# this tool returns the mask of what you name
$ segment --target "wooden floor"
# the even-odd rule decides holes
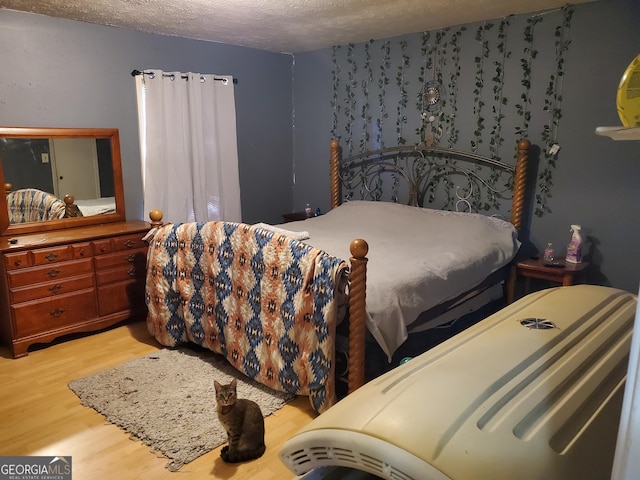
[[[116,479],[154,480],[187,478],[191,480],[206,479],[291,479],[295,476],[279,460],[278,453],[283,442],[315,416],[307,397],[299,397],[265,420],[267,450],[261,459],[237,465],[224,464],[219,455],[220,447],[184,466],[180,472],[172,473],[165,469],[167,460],[150,452],[149,448],[137,440],[131,439],[127,433],[108,422],[92,409],[82,406],[78,398],[67,386],[70,380],[86,376],[157,350],[161,347],[148,335],[144,322],[137,322],[99,333],[69,340],[32,352],[26,357],[14,360],[6,347],[0,348],[0,455],[43,455],[72,456],[73,479],[111,480]],[[212,421],[215,421],[215,399],[212,398]]]

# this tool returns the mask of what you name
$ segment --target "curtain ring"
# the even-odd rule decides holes
[[[153,72],[151,72],[146,75],[148,75],[150,79],[154,79],[155,77],[155,73]]]
[[[228,78],[223,78],[222,81],[223,81],[223,85],[227,85],[228,83]]]
[[[200,76],[200,81],[201,83],[205,83],[206,81],[206,77],[203,75]]]

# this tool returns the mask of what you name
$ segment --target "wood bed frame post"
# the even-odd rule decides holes
[[[351,256],[350,261],[349,286],[349,331],[348,350],[349,354],[348,363],[348,394],[352,393],[365,383],[365,370],[364,366],[365,358],[366,316],[366,276],[368,245],[364,239],[354,239],[350,245]],[[338,207],[341,203],[341,186],[340,173],[341,149],[338,140],[334,139],[330,141],[330,172],[331,194],[331,209]]]
[[[365,383],[364,367],[365,357],[366,311],[366,279],[368,244],[364,239],[354,239],[350,245],[351,256],[350,261],[351,267],[349,277],[349,351],[348,374],[348,394],[352,393]]]
[[[151,220],[151,228],[157,228],[161,226],[162,226],[163,221],[162,223],[163,214],[161,210],[154,209],[149,212],[149,216]]]
[[[530,142],[524,139],[519,141],[517,146],[516,163],[514,178],[514,186],[511,213],[511,222],[519,232],[522,223],[524,210],[525,196],[525,190],[527,178],[528,156],[528,151],[530,147]]]
[[[341,201],[340,163],[340,146],[338,140],[334,139],[330,141],[330,170],[331,192],[331,209],[335,208],[340,205]]]
[[[74,204],[75,200],[73,195],[68,194],[64,196],[63,200],[65,204],[65,218],[70,218],[81,217],[82,215],[78,206]]]
[[[516,163],[514,178],[514,186],[511,211],[511,222],[519,232],[523,220],[528,163],[528,153],[530,146],[530,141],[523,139],[518,142],[517,148]],[[507,304],[512,303],[515,297],[516,268],[514,263],[510,269],[506,284],[506,300]]]

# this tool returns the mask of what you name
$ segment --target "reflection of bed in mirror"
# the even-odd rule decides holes
[[[34,188],[22,188],[14,191],[11,183],[5,183],[4,188],[7,199],[7,207],[9,211],[9,224],[32,222],[40,222],[46,220],[59,220],[63,218],[88,217],[95,215],[103,215],[109,213],[116,213],[116,197],[91,198],[78,200],[72,195],[66,195],[61,199],[50,193]]]
[[[83,216],[99,215],[103,214],[112,213],[116,211],[115,197],[101,197],[103,198],[91,199],[76,199],[75,204]]]
[[[84,216],[75,203],[73,195],[65,195],[64,199],[59,199],[54,195],[44,191],[33,188],[25,188],[13,191],[11,183],[5,183],[5,190],[8,212],[9,224],[17,224],[73,218]]]
[[[65,217],[65,203],[61,200],[53,195],[41,190],[30,188],[20,189],[12,191],[5,186],[7,204],[10,224],[60,219]]]
[[[73,195],[67,195],[61,200],[54,195],[34,188],[19,189],[14,191],[11,183],[5,183],[5,190],[10,224],[33,222],[107,214],[116,212],[116,202],[114,196],[91,199],[84,199],[76,200]]]

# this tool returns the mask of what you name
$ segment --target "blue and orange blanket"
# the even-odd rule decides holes
[[[249,377],[273,389],[308,396],[314,409],[321,413],[335,403],[335,332],[337,312],[336,296],[340,279],[347,275],[347,264],[323,251],[281,234],[251,225],[229,222],[167,224],[152,232],[148,254],[146,284],[147,324],[149,331],[162,345],[173,347],[189,341],[221,354],[236,368]]]
[[[60,219],[64,217],[65,213],[65,203],[53,195],[43,191],[35,189],[28,188],[14,191],[7,194],[7,199],[9,219],[10,224],[29,222]]]

